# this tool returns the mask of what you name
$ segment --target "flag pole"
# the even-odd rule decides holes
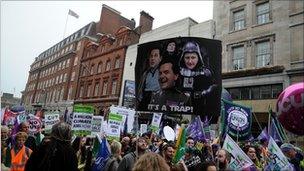
[[[271,114],[272,110],[270,110],[271,108],[269,104],[268,111],[268,127],[267,134],[270,135],[271,135],[270,132],[271,116]],[[270,111],[271,111],[271,112],[270,113]]]
[[[258,120],[257,119],[257,118],[254,112],[252,112],[255,119],[261,131],[263,131],[263,130]]]
[[[64,29],[63,38],[64,40],[65,37],[67,25],[69,13],[67,13],[66,21]]]

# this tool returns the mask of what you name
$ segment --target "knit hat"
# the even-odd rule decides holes
[[[283,152],[288,152],[290,150],[295,149],[294,145],[293,145],[289,143],[285,143],[283,144],[282,144],[280,148],[282,151]]]

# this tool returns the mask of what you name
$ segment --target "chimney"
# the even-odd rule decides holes
[[[149,31],[153,29],[152,28],[154,18],[144,11],[141,11],[140,14],[140,18],[139,25],[141,28],[141,34]]]

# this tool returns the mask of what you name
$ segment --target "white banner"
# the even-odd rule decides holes
[[[268,145],[269,159],[270,159],[269,163],[267,167],[267,170],[293,170],[293,168],[288,161],[288,160],[283,153],[276,143],[273,139],[274,138],[270,137]]]
[[[60,121],[59,114],[55,114],[56,113],[52,114],[46,114],[45,116],[44,123],[45,127],[45,131],[49,132],[54,124],[58,123]]]
[[[93,116],[91,124],[92,124],[92,128],[91,135],[93,135],[93,136],[97,134],[100,134],[102,131],[102,125],[104,118],[103,116]]]
[[[159,128],[162,116],[162,113],[153,113],[153,116],[151,124],[151,128],[154,132],[158,130]]]
[[[231,155],[231,161],[229,165],[231,170],[239,170],[247,168],[255,163],[252,162],[252,161],[243,151],[235,142],[227,133],[226,136],[223,146],[223,149],[227,150]]]
[[[135,110],[122,107],[115,106],[111,106],[110,109],[110,113],[114,113],[118,114],[123,115],[123,119],[120,125],[121,125],[120,128],[122,132],[124,130],[124,126],[127,119],[127,132],[130,133],[132,132],[133,126],[135,115]]]

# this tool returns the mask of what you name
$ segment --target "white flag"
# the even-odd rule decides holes
[[[231,169],[235,170],[239,170],[247,168],[255,163],[252,162],[252,161],[243,151],[235,142],[227,133],[226,136],[223,146],[223,149],[227,150],[231,155],[231,161],[229,165]]]
[[[270,137],[268,145],[268,149],[270,162],[269,163],[266,170],[293,170],[293,168],[289,162],[288,161],[288,160],[283,153],[276,143],[273,139],[274,138]]]
[[[79,17],[79,15],[73,11],[69,9],[69,10],[68,14],[78,19]]]

